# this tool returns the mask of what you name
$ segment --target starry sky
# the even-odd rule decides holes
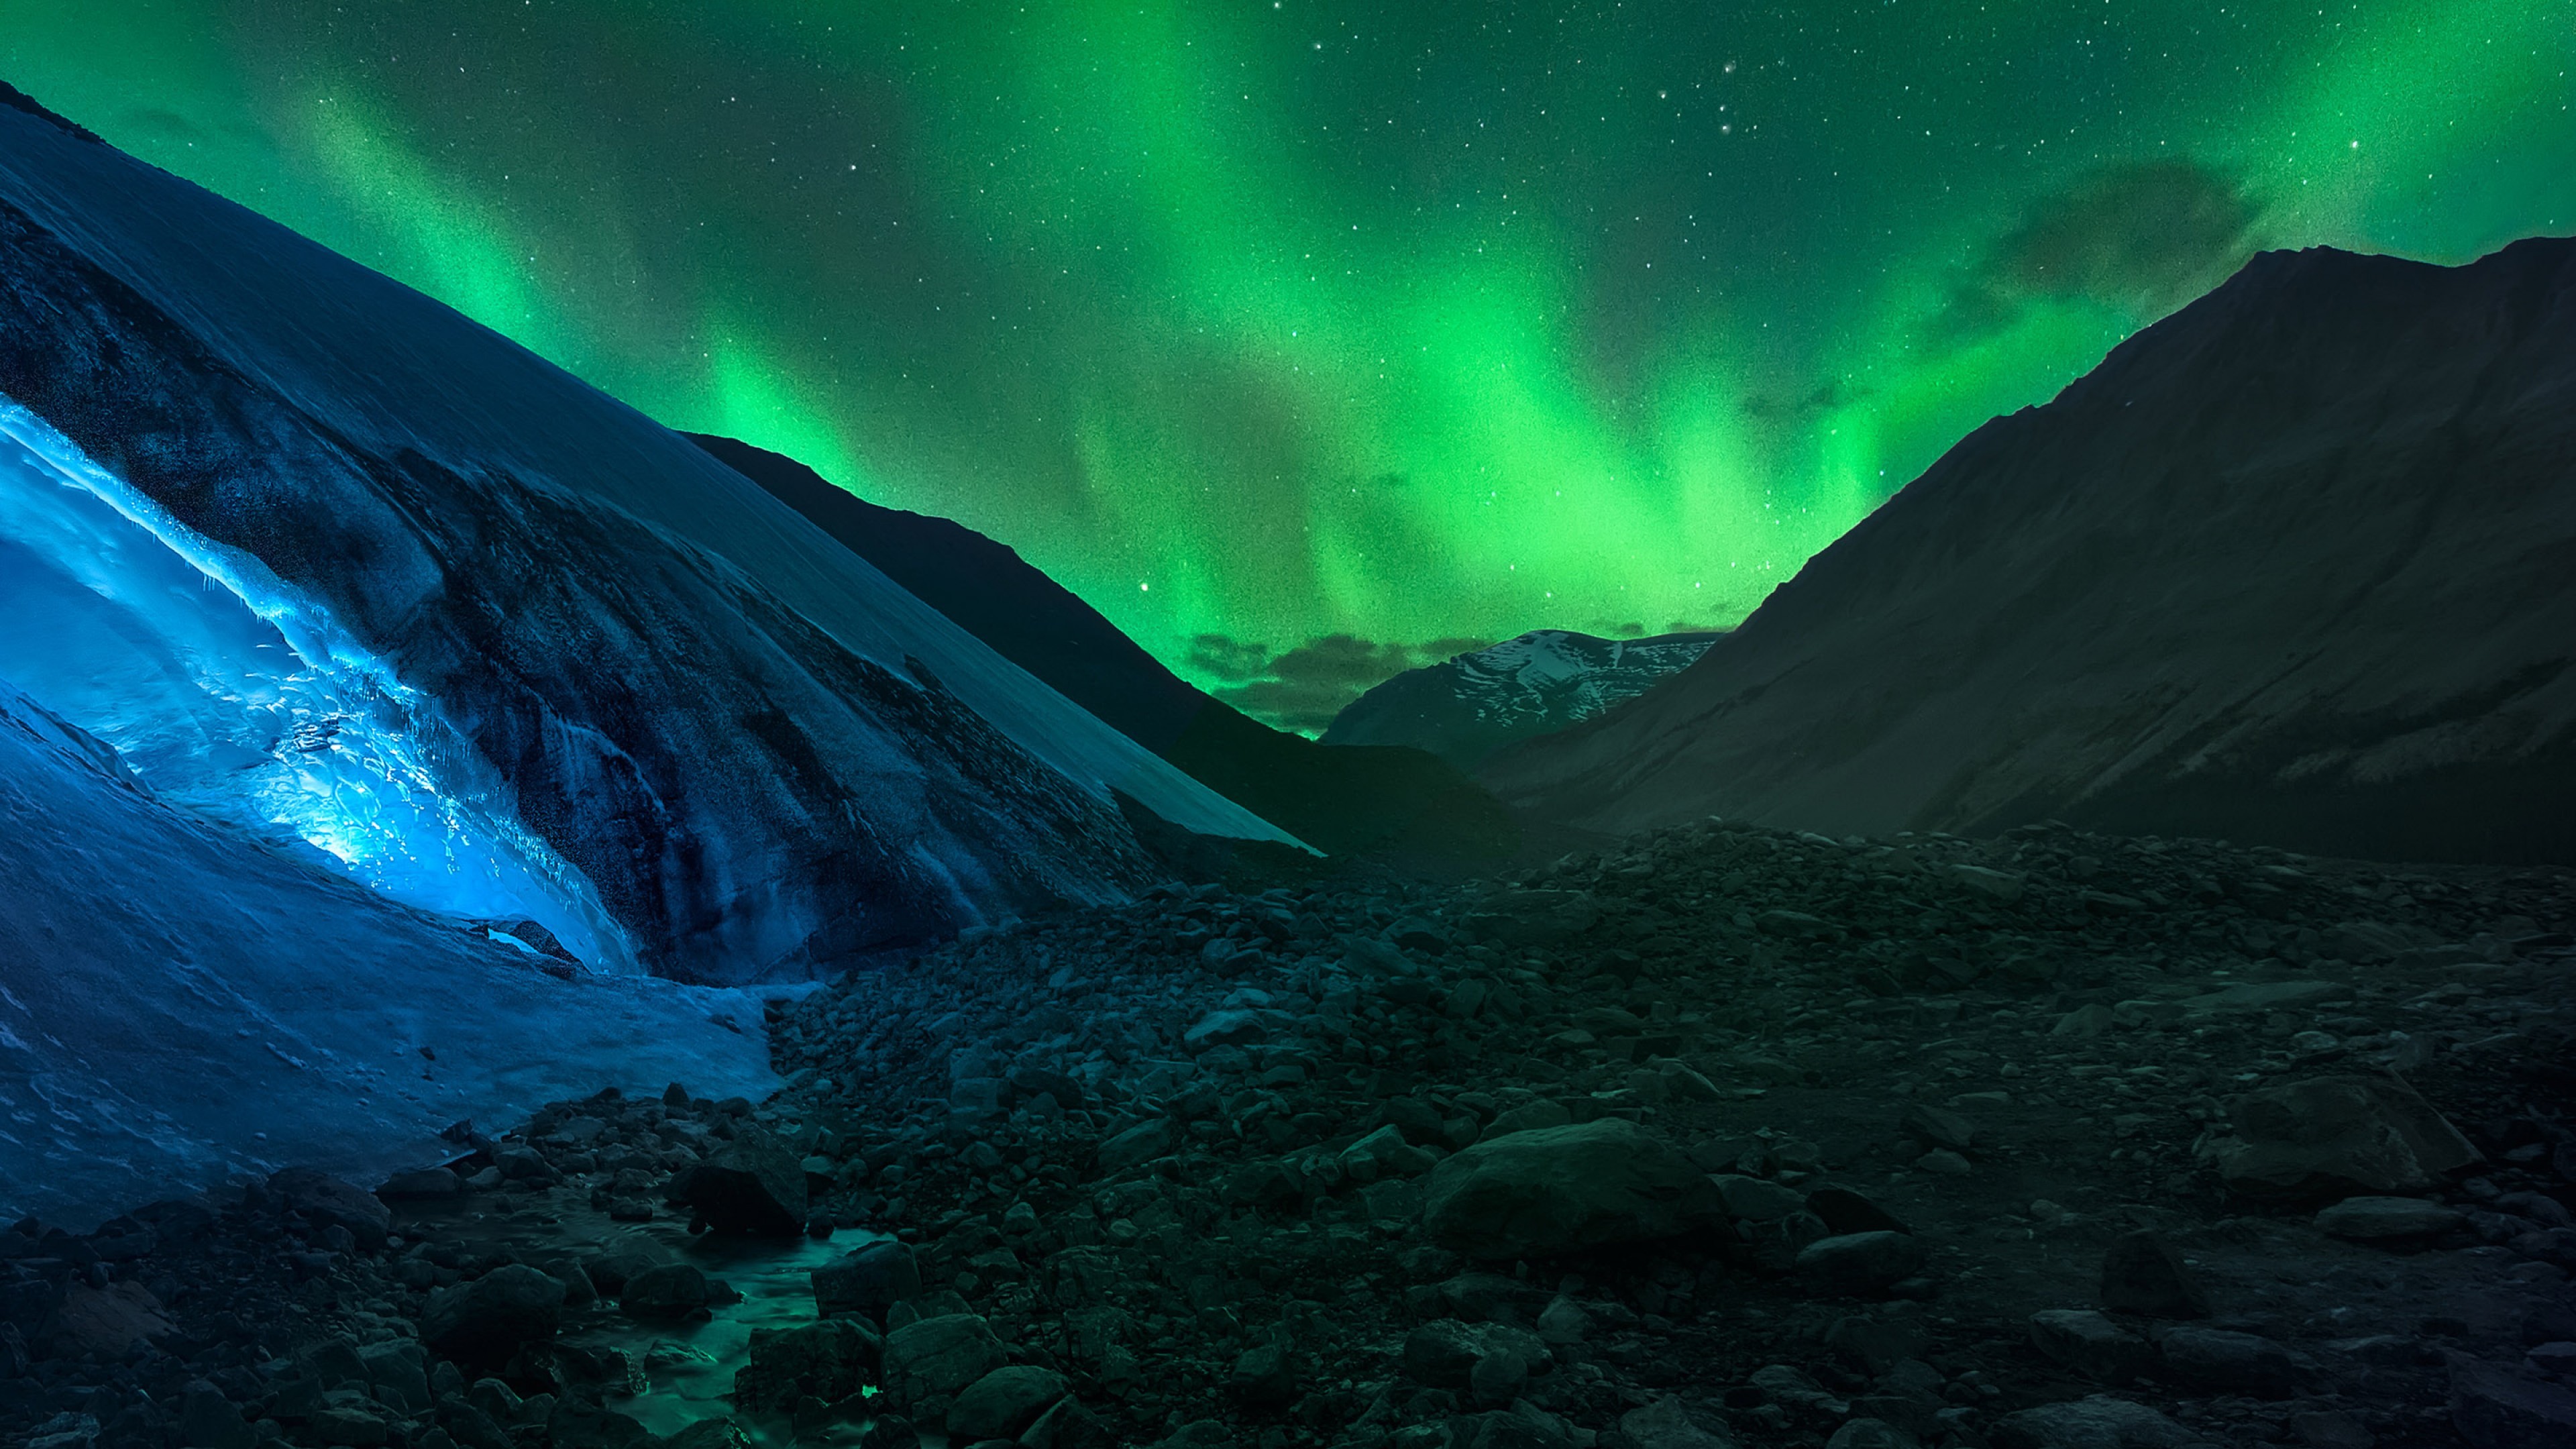
[[[424,289],[675,427],[727,433],[798,457],[873,501],[953,516],[1014,545],[1183,673],[1278,721],[1313,729],[1358,685],[1473,642],[1551,626],[1618,634],[1725,625],[1986,417],[2044,400],[2127,334],[2217,283],[2256,248],[2324,243],[2456,263],[2524,235],[2576,230],[2576,0],[1840,0],[1836,3],[1204,0],[869,4],[824,0],[0,0],[0,75],[127,149]]]

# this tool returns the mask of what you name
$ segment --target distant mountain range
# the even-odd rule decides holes
[[[1624,709],[1488,759],[1481,775],[1518,808],[1592,829],[1620,833],[1716,814],[1837,834],[1929,829],[1982,833],[2049,816],[2118,832],[2207,835],[2357,857],[2501,861],[2576,860],[2576,391],[2576,241],[2539,238],[2454,269],[2322,249],[2260,255],[2224,286],[2129,340],[2052,401],[1983,426],[1783,586],[1696,664]]]
[[[1320,738],[1328,745],[1411,745],[1470,771],[1500,747],[1597,717],[1699,659],[1719,634],[1681,633],[1630,639],[1605,638],[1564,630],[1539,630],[1429,666],[1408,671],[1369,690],[1339,713]]]

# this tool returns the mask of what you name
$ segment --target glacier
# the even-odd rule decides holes
[[[292,687],[257,670],[205,695],[233,713],[210,722],[194,700],[149,730],[102,709],[98,727],[177,800],[225,795],[236,820],[261,817],[400,898],[479,915],[520,914],[667,978],[719,985],[808,979],[965,928],[1068,904],[1120,900],[1162,877],[1121,813],[1120,797],[1198,833],[1294,843],[1286,833],[1175,769],[990,649],[783,504],[676,434],[454,311],[190,184],[18,111],[0,111],[0,390],[158,512],[144,533],[186,541],[181,562],[261,565],[244,605],[286,638],[308,608],[338,631]],[[314,761],[264,728],[298,713],[377,736]],[[276,823],[296,790],[344,796],[316,804],[330,829]],[[462,904],[467,879],[493,900]]]
[[[164,800],[282,846],[301,845],[393,899],[464,918],[537,922],[582,963],[635,970],[632,951],[584,878],[514,819],[505,783],[463,743],[433,700],[402,684],[386,662],[347,637],[323,609],[277,579],[260,561],[203,539],[105,471],[23,406],[0,396],[0,620],[0,677],[111,748]]]

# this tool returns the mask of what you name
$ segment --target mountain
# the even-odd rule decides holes
[[[280,845],[313,848],[399,900],[452,916],[534,918],[591,964],[714,984],[786,978],[1055,903],[1119,900],[1159,877],[1119,802],[1201,835],[1285,842],[1285,833],[1158,758],[973,637],[702,449],[453,311],[21,104],[0,108],[0,386],[20,459],[1,591],[52,625],[0,638],[0,678],[123,753],[169,797]]]
[[[675,1079],[706,1095],[772,1091],[758,997],[637,977],[550,971],[551,959],[401,905],[331,869],[285,856],[161,799],[107,746],[0,682],[0,1212],[85,1222],[185,1186],[302,1163],[376,1182],[389,1169],[439,1157],[441,1128],[469,1116],[495,1127],[547,1100],[592,1091],[602,1078],[654,1093]]]
[[[1433,665],[1407,671],[1369,690],[1342,710],[1320,738],[1327,744],[1413,745],[1469,771],[1501,746],[1594,718],[1698,660],[1718,634],[1682,633],[1615,640],[1562,630],[1539,630]]]
[[[2455,269],[2327,250],[2262,254],[2210,295],[2130,339],[2048,404],[1989,422],[1809,564],[1691,668],[1627,709],[1491,759],[1482,774],[1508,801],[1556,819],[1618,833],[1715,814],[1833,834],[1935,829],[1975,833],[2051,817],[2118,832],[2206,835],[2348,856],[2507,862],[2576,860],[2576,409],[2576,241],[2540,238]]]
[[[692,434],[692,439],[1005,657],[1199,781],[1316,847],[1338,856],[1386,851],[1453,860],[1489,859],[1510,852],[1518,831],[1500,805],[1457,768],[1413,747],[1332,748],[1262,725],[1183,681],[1082,600],[1005,545],[952,521],[871,504],[834,485],[799,461],[728,438]]]

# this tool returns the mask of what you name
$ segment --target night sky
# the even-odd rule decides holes
[[[1314,728],[1353,684],[1465,642],[1553,626],[1612,632],[1726,624],[1985,417],[2043,400],[2128,333],[2208,288],[2259,247],[2325,243],[2450,262],[2576,223],[2576,0],[2212,4],[2204,0],[1892,0],[1805,4],[1060,0],[1038,5],[399,0],[0,0],[0,75],[128,149],[434,294],[673,426],[727,433],[798,456],[871,500],[953,516],[1013,544],[1175,666],[1269,716]]]

